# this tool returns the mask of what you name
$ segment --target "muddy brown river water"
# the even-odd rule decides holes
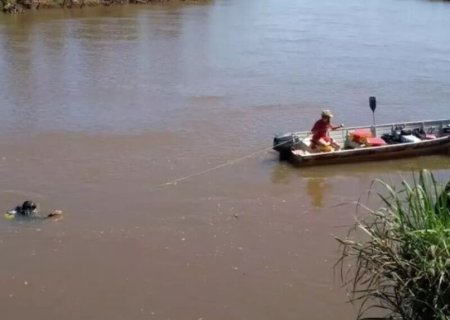
[[[352,319],[356,313],[332,271],[339,252],[333,235],[343,235],[356,214],[353,202],[365,193],[374,177],[396,182],[414,169],[429,168],[443,181],[450,176],[450,157],[442,156],[319,168],[297,169],[278,161],[276,153],[261,150],[270,147],[273,133],[309,129],[323,108],[332,108],[336,122],[354,125],[371,123],[368,96],[376,95],[379,103],[375,118],[380,122],[450,118],[450,3],[407,0],[324,0],[218,0],[194,5],[152,5],[31,12],[17,16],[0,15],[0,210],[7,210],[26,199],[34,199],[45,210],[56,208],[66,211],[64,219],[57,221],[0,221],[0,319],[195,319]],[[176,184],[161,185],[186,176]],[[251,157],[231,162],[254,152]]]

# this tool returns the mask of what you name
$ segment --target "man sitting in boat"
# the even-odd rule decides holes
[[[315,123],[311,131],[313,135],[311,141],[311,149],[317,151],[324,151],[328,152],[329,151],[340,150],[340,146],[329,136],[329,130],[335,130],[343,127],[343,124],[336,126],[331,125],[331,119],[333,116],[329,110],[324,110],[321,114],[321,118]]]

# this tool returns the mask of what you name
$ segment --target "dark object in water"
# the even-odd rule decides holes
[[[17,206],[16,209],[15,208],[17,214],[25,216],[30,216],[36,213],[37,213],[37,205],[32,201],[28,200],[24,202],[23,202],[22,206]]]
[[[43,214],[44,213],[39,212],[38,207],[33,201],[27,200],[20,206],[16,206],[14,210],[9,211],[5,214],[5,218],[8,219],[13,219],[16,217],[39,218],[61,217],[63,213],[61,210],[53,210],[52,212]]]

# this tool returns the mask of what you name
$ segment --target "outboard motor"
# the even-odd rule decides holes
[[[275,135],[273,142],[273,149],[279,152],[281,154],[279,155],[285,154],[285,155],[289,153],[295,145],[295,144],[299,143],[299,139],[297,135],[294,133],[286,133],[284,134],[279,134]]]

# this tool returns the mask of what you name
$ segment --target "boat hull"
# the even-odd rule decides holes
[[[379,147],[371,147],[353,150],[346,150],[319,154],[312,156],[303,156],[295,154],[295,150],[290,153],[289,158],[295,165],[302,166],[325,165],[331,164],[352,163],[368,161],[376,161],[410,157],[425,155],[449,153],[450,147],[450,137],[445,137],[427,141],[423,141],[415,143],[406,143],[395,145],[391,145]]]

